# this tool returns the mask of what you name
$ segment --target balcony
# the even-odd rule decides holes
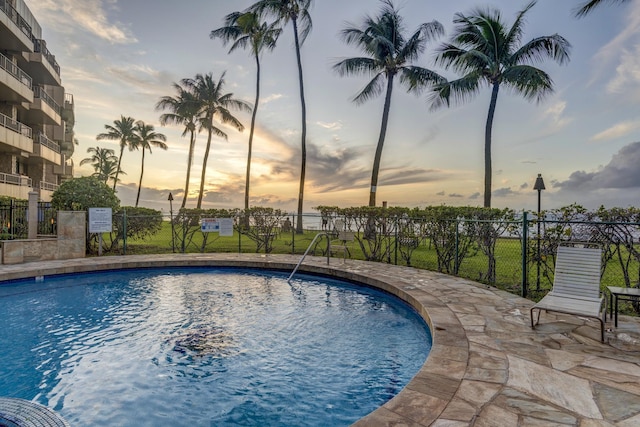
[[[26,176],[3,173],[0,173],[0,194],[11,197],[14,197],[18,199],[28,199],[29,192],[32,191],[32,179]]]
[[[45,41],[40,39],[34,39],[34,52],[24,52],[24,60],[26,61],[22,66],[38,83],[57,86],[60,86],[61,82],[60,77],[60,68],[53,54],[47,49]]]
[[[15,9],[8,0],[0,0],[0,46],[3,50],[20,51],[33,51],[33,41],[32,28],[22,16]]]
[[[29,103],[33,102],[32,78],[8,58],[0,53],[0,100],[16,103],[28,102]]]
[[[26,121],[30,123],[35,123],[49,125],[61,125],[61,108],[43,88],[39,86],[34,86],[34,100],[26,114]]]
[[[42,181],[41,181],[39,185],[39,194],[41,202],[50,202],[52,198],[54,192],[58,189],[59,185]]]
[[[33,152],[33,148],[32,129],[29,127],[3,114],[0,114],[0,143],[3,147],[2,151],[8,151],[16,153],[24,152],[31,153]],[[7,150],[6,146],[12,147],[8,150]]]
[[[70,179],[73,177],[74,168],[74,164],[73,159],[68,158],[60,165],[54,165],[53,173],[60,176],[61,180]]]
[[[57,143],[51,140],[42,133],[36,133],[34,140],[33,149],[33,153],[34,157],[39,157],[52,163],[58,165],[62,163],[62,159],[60,147]]]
[[[72,129],[75,125],[74,102],[73,94],[65,93],[64,104],[62,111],[62,118],[66,123],[66,129]]]

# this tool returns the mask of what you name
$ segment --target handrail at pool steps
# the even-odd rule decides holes
[[[327,236],[327,248],[326,252],[327,256],[327,265],[329,265],[329,258],[330,254],[329,247],[330,242],[329,240],[329,236],[327,232],[321,232],[316,235],[311,242],[301,258],[291,273],[287,280],[289,282],[292,278],[304,260],[311,248],[318,239],[323,236]]]

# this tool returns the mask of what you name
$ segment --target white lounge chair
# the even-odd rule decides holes
[[[598,319],[601,327],[601,339],[604,343],[604,328],[606,312],[606,299],[600,294],[601,248],[575,247],[562,245],[558,247],[555,269],[553,289],[539,302],[530,309],[532,329],[539,323],[540,314],[542,310]],[[538,310],[537,317],[534,324],[534,310]]]

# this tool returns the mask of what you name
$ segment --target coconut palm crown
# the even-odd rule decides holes
[[[416,31],[407,38],[404,34],[403,20],[398,11],[390,0],[383,0],[382,8],[376,17],[366,16],[360,26],[349,25],[340,33],[346,43],[360,48],[368,56],[345,59],[335,64],[333,68],[341,75],[361,74],[374,77],[353,99],[356,104],[361,104],[385,91],[385,98],[382,117],[382,121],[373,164],[370,189],[369,206],[375,206],[379,170],[389,117],[392,92],[395,77],[411,91],[416,91],[429,85],[443,82],[444,78],[435,72],[428,69],[410,64],[423,53],[427,42],[444,34],[443,26],[437,21],[421,24]]]
[[[430,96],[432,109],[438,108],[444,105],[449,106],[452,101],[465,101],[473,97],[484,87],[492,88],[491,97],[485,128],[484,159],[485,167],[484,194],[484,207],[491,207],[492,170],[491,154],[492,128],[500,86],[505,87],[528,100],[540,101],[547,95],[553,92],[553,82],[548,74],[534,65],[546,59],[551,59],[560,64],[568,63],[571,46],[569,42],[558,34],[537,37],[521,45],[526,13],[537,3],[533,0],[521,11],[517,13],[516,18],[510,28],[506,26],[498,9],[490,8],[476,8],[469,14],[455,13],[453,21],[455,25],[450,41],[438,48],[436,63],[451,69],[463,77],[435,85]]]

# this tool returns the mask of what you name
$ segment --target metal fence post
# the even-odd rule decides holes
[[[528,280],[527,258],[528,250],[528,223],[527,212],[523,210],[523,214],[522,227],[523,227],[522,234],[522,297],[525,298],[527,297]]]
[[[454,252],[455,250],[454,267],[454,274],[458,276],[459,268],[459,227],[460,225],[457,218],[454,222],[455,224],[455,247]]]
[[[126,209],[123,209],[123,255],[126,255],[127,239],[127,222]]]

